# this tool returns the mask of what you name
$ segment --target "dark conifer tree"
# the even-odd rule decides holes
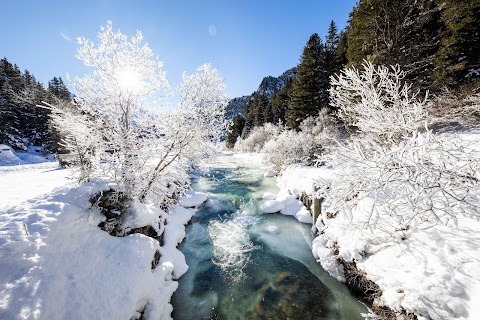
[[[403,1],[387,0],[360,0],[350,15],[347,37],[347,58],[350,65],[360,65],[365,59],[377,64],[391,65],[398,64],[407,72],[408,81],[415,83],[418,88],[428,88],[432,85],[433,61],[438,50],[443,26],[439,18],[439,5],[436,0],[407,0]]]
[[[228,127],[226,139],[226,146],[229,148],[233,148],[238,138],[242,133],[243,129],[245,125],[245,119],[239,114],[237,114],[232,120]]]
[[[273,114],[272,105],[271,101],[269,102],[268,102],[265,108],[263,113],[264,123],[272,123],[273,121]]]
[[[249,134],[254,125],[254,121],[255,117],[257,102],[258,98],[258,94],[259,93],[255,92],[248,98],[248,100],[245,105],[244,115],[246,116],[244,118],[245,122],[244,127],[241,135],[242,139],[245,139]]]
[[[292,92],[293,85],[293,81],[290,77],[286,82],[284,87],[272,97],[271,105],[272,111],[272,122],[275,124],[281,123],[285,124],[286,120],[286,115],[289,103],[290,103],[290,96]]]
[[[287,125],[292,128],[298,128],[300,122],[309,116],[317,115],[320,109],[328,106],[328,97],[329,75],[328,69],[326,65],[326,57],[325,48],[319,36],[315,33],[310,38],[304,48],[300,63],[297,69],[297,76],[293,84],[293,88],[290,101],[287,112]]]
[[[257,94],[256,104],[254,108],[254,126],[260,126],[267,122],[265,118],[264,119],[265,114],[265,110],[267,107],[269,103],[268,96],[264,93],[260,93],[262,94]]]
[[[348,46],[347,39],[347,35],[348,29],[344,29],[346,30],[340,32],[339,39],[337,47],[335,51],[335,67],[332,73],[336,73],[342,69],[346,66],[348,62],[347,55]]]
[[[334,21],[332,20],[329,26],[328,32],[326,37],[325,46],[325,59],[326,69],[330,77],[336,70],[337,68],[337,63],[336,54],[339,42],[339,37],[338,30],[336,26]]]

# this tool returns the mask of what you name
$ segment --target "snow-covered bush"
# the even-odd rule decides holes
[[[480,156],[468,143],[458,138],[436,136],[426,127],[421,133],[417,127],[425,118],[424,108],[430,102],[426,99],[419,101],[410,92],[410,86],[400,81],[402,74],[397,67],[390,68],[377,67],[367,64],[364,71],[360,73],[354,69],[344,70],[338,80],[333,80],[331,89],[332,103],[340,109],[339,114],[343,119],[357,126],[359,132],[344,143],[340,143],[335,153],[321,157],[323,161],[335,168],[336,174],[329,185],[323,185],[320,195],[325,198],[332,210],[351,214],[351,219],[355,219],[356,207],[367,204],[368,216],[365,220],[365,226],[377,227],[388,231],[404,231],[413,225],[424,222],[441,223],[456,222],[458,215],[480,218]]]
[[[186,186],[187,170],[191,163],[202,158],[209,149],[208,145],[215,140],[223,125],[223,112],[227,101],[223,81],[218,71],[207,64],[199,68],[195,74],[183,77],[183,82],[179,88],[181,103],[179,110],[160,112],[154,110],[157,99],[170,91],[162,66],[147,44],[143,44],[141,31],[129,39],[119,31],[113,32],[112,23],[108,22],[107,27],[102,27],[99,35],[100,43],[96,45],[83,37],[78,39],[80,46],[77,57],[86,65],[94,68],[93,72],[81,78],[69,78],[78,95],[73,109],[63,108],[57,106],[51,107],[55,128],[64,131],[66,138],[63,143],[69,151],[86,160],[81,162],[80,181],[88,180],[90,176],[95,175],[114,183],[116,190],[131,200],[145,201],[147,196],[159,204],[170,200]]]
[[[329,90],[331,99],[330,104],[339,109],[339,116],[347,126],[356,128],[362,132],[375,135],[384,143],[395,143],[409,136],[423,126],[427,116],[426,111],[429,101],[426,96],[420,99],[418,93],[412,92],[411,85],[404,81],[405,74],[398,65],[389,68],[384,66],[375,66],[369,62],[365,62],[361,71],[355,68],[345,68],[338,77],[331,76],[331,86]]]
[[[314,136],[310,134],[293,130],[285,130],[273,139],[267,141],[261,151],[269,162],[273,164],[277,170],[282,170],[287,166],[294,163],[311,164],[317,146],[314,139]]]
[[[267,123],[261,126],[254,127],[251,131],[248,137],[244,139],[238,139],[234,146],[234,150],[240,152],[254,152],[259,153],[265,144],[265,143],[274,138],[283,130],[283,127],[275,125],[271,123]]]
[[[302,121],[300,125],[300,129],[303,133],[312,135],[315,146],[314,147],[317,153],[328,151],[329,148],[336,145],[336,142],[346,139],[348,135],[342,123],[332,117],[329,110],[326,108],[321,109],[316,117],[309,117]]]
[[[386,148],[372,139],[361,136],[339,147],[338,151],[330,157],[329,163],[338,171],[325,194],[330,201],[330,209],[351,214],[364,199],[374,200],[369,212],[368,225],[376,227],[380,226],[385,230],[389,226],[398,231],[407,229],[411,226],[422,222],[441,223],[456,222],[457,216],[462,215],[476,218],[480,218],[480,158],[478,153],[469,148],[469,142],[456,138],[435,136],[430,130],[424,133],[414,132],[411,137],[392,147]]]

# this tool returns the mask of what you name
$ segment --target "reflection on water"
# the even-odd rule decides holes
[[[179,281],[179,287],[172,299],[174,319],[334,319],[362,319],[361,313],[367,311],[348,291],[345,286],[329,276],[314,259],[310,248],[313,237],[309,225],[302,224],[288,216],[262,214],[258,208],[258,200],[265,191],[275,192],[275,178],[263,178],[263,169],[245,168],[223,168],[219,165],[198,180],[194,188],[209,192],[211,196],[201,209],[197,211],[188,227],[186,241],[179,247],[185,255],[190,269]]]

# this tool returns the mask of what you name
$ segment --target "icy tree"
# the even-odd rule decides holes
[[[463,215],[478,218],[480,210],[480,156],[470,144],[458,137],[454,139],[436,136],[426,126],[421,133],[417,127],[425,118],[425,105],[429,104],[427,99],[418,100],[411,94],[409,85],[401,82],[401,73],[396,66],[389,69],[366,64],[363,72],[353,69],[344,70],[339,78],[332,80],[332,103],[340,109],[339,113],[343,120],[356,126],[358,131],[348,142],[340,143],[335,153],[321,158],[336,169],[336,175],[330,184],[324,185],[320,193],[329,203],[332,210],[348,213],[352,220],[363,221],[365,226],[376,227],[388,232],[404,231],[414,224],[427,222],[436,223],[456,222],[459,215]]]
[[[331,104],[339,110],[339,115],[349,127],[355,127],[361,132],[375,135],[386,143],[397,142],[410,135],[424,125],[426,118],[426,108],[429,104],[427,97],[419,99],[417,93],[413,93],[409,84],[404,81],[405,73],[401,71],[398,65],[390,68],[383,66],[374,67],[370,62],[365,62],[362,71],[355,68],[348,68],[343,70],[338,77],[332,77],[330,90]]]
[[[175,170],[186,172],[190,163],[200,161],[214,151],[213,145],[219,138],[226,125],[224,114],[227,101],[225,86],[220,73],[208,63],[199,67],[195,74],[188,76],[184,74],[182,83],[178,88],[181,100],[179,109],[169,113],[162,114],[158,120],[158,124],[165,134],[161,140],[164,148],[156,154],[161,156],[155,166],[151,169],[147,179],[140,192],[140,200],[144,200],[149,191],[153,191],[157,194],[161,194],[167,191],[165,187],[158,189],[159,185],[155,183],[159,177],[168,173],[168,171]]]
[[[163,203],[174,199],[176,194],[183,191],[187,177],[187,170],[191,164],[205,154],[205,145],[215,140],[216,135],[223,124],[221,120],[226,102],[225,86],[219,72],[208,64],[199,68],[197,73],[191,76],[184,76],[184,83],[180,86],[181,104],[178,110],[163,113],[153,112],[157,99],[168,93],[169,89],[161,64],[147,44],[142,44],[142,35],[140,31],[130,39],[119,31],[113,32],[112,23],[108,22],[107,26],[100,29],[98,46],[83,37],[78,39],[80,46],[77,57],[86,65],[96,68],[92,73],[80,78],[69,79],[80,98],[76,98],[73,110],[53,106],[55,126],[64,131],[67,137],[64,142],[67,148],[81,159],[85,157],[85,161],[80,161],[81,169],[81,180],[87,180],[92,174],[115,183],[117,191],[129,199],[144,202],[149,194],[154,202]]]

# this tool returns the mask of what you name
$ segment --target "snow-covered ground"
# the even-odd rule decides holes
[[[52,154],[45,156],[42,154],[43,150],[42,147],[34,146],[29,146],[26,152],[15,151],[9,146],[0,143],[0,166],[10,166],[30,164],[34,164],[46,162],[54,162],[54,155]]]
[[[415,313],[419,319],[480,319],[480,227],[480,221],[459,217],[458,227],[450,226],[420,224],[405,231],[401,237],[386,230],[365,228],[374,199],[364,199],[352,214],[353,218],[340,212],[336,217],[328,216],[329,204],[324,202],[322,209],[322,219],[317,219],[316,226],[321,233],[314,241],[312,251],[325,270],[341,281],[345,280],[343,269],[334,253],[335,246],[340,256],[348,262],[355,262],[358,269],[366,274],[368,278],[378,284],[382,292],[379,302],[395,310],[404,310]],[[282,212],[287,211],[306,223],[311,218],[297,201],[302,192],[312,195],[315,185],[332,179],[333,170],[322,167],[318,168],[293,165],[286,169],[279,179],[280,191],[278,195],[266,195],[261,208],[266,212]],[[472,134],[463,138],[476,140],[480,139],[480,134]]]
[[[107,188],[103,182],[91,182],[79,186],[68,178],[70,170],[57,168],[55,163],[40,164],[9,167],[0,167],[0,319],[128,319],[141,316],[139,312],[143,309],[145,319],[170,319],[171,310],[170,299],[177,286],[176,279],[188,270],[183,254],[175,248],[185,237],[184,225],[190,220],[195,210],[178,206],[172,207],[167,217],[167,225],[164,232],[164,243],[162,248],[157,241],[141,234],[134,234],[121,238],[111,236],[97,227],[104,217],[88,210],[90,196],[95,192]],[[154,217],[162,213],[152,206],[138,205],[139,214],[136,221],[147,221],[149,216]],[[190,194],[183,200],[190,208],[205,201],[205,195]],[[160,254],[160,264],[152,270],[152,261],[157,250]]]

